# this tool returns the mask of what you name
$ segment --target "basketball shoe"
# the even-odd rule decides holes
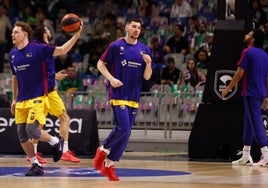
[[[38,165],[39,164],[33,163],[31,168],[25,173],[25,176],[42,176],[44,173],[43,167]]]
[[[109,167],[105,167],[105,165],[103,165],[101,171],[100,169],[101,174],[102,174],[108,178],[110,182],[111,181],[119,181],[119,178],[116,174],[115,170],[114,165],[113,165]]]
[[[74,153],[72,151],[68,150],[67,152],[64,152],[61,158],[61,160],[66,161],[73,162],[77,163],[80,162],[80,159],[74,156]]]
[[[92,162],[93,163],[93,167],[98,170],[101,170],[103,166],[105,158],[107,154],[106,152],[101,150],[101,147],[98,147],[94,158]]]
[[[251,156],[249,155],[245,156],[243,156],[239,159],[235,161],[232,161],[232,164],[235,165],[245,165],[249,164],[253,165],[253,160]]]
[[[59,137],[59,142],[52,147],[53,161],[56,162],[60,160],[63,154],[63,150],[64,140],[62,137]]]
[[[253,166],[257,167],[264,166],[268,165],[268,159],[266,158],[261,159],[259,162],[256,163],[253,163]]]

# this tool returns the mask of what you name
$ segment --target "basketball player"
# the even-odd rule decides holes
[[[111,181],[119,181],[119,177],[115,174],[114,165],[115,161],[119,161],[128,143],[132,126],[134,123],[137,113],[138,104],[140,96],[143,79],[148,80],[152,75],[150,51],[149,48],[138,40],[141,30],[141,23],[139,19],[128,19],[125,26],[126,36],[110,44],[97,63],[97,67],[104,77],[108,79],[110,84],[109,89],[109,95],[110,103],[112,107],[115,121],[115,126],[108,136],[104,141],[102,146],[97,149],[95,157],[93,160],[93,166]]]
[[[11,106],[11,113],[15,115],[15,122],[17,125],[17,131],[19,140],[22,147],[27,156],[29,156],[32,166],[25,174],[27,176],[40,176],[44,174],[44,171],[42,166],[37,159],[35,155],[33,145],[30,139],[35,139],[49,143],[52,147],[53,159],[55,163],[61,158],[63,151],[63,143],[64,141],[62,137],[58,138],[54,136],[49,135],[46,131],[38,129],[39,124],[46,124],[46,115],[45,111],[48,105],[48,100],[44,93],[47,92],[47,88],[42,84],[48,81],[43,79],[44,70],[46,59],[53,56],[57,56],[68,52],[76,42],[80,35],[82,30],[82,20],[81,23],[80,30],[75,33],[72,38],[61,46],[53,46],[29,42],[29,37],[32,31],[31,27],[27,23],[17,20],[12,31],[12,38],[13,44],[17,46],[12,49],[9,55],[9,61],[11,66],[12,76],[12,82],[13,100]]]
[[[261,115],[261,108],[264,101],[267,109],[268,105],[267,81],[268,75],[268,56],[266,52],[262,49],[264,37],[263,31],[259,29],[254,29],[245,36],[244,41],[247,45],[247,48],[243,50],[241,57],[237,64],[238,67],[231,82],[222,92],[222,97],[225,97],[232,88],[241,80],[241,92],[243,99],[245,109],[244,116],[243,145],[244,144],[243,150],[243,154],[241,158],[237,160],[231,163],[240,165],[249,163],[255,166],[263,166],[267,165],[268,161],[268,156],[267,139]],[[260,147],[263,158],[258,163],[254,163],[250,154],[251,145],[255,137],[257,142]]]
[[[63,154],[61,158],[61,160],[73,162],[80,162],[80,159],[74,156],[73,152],[70,151],[68,145],[69,134],[69,130],[70,118],[66,111],[66,109],[58,93],[54,90],[56,81],[55,79],[60,80],[67,76],[68,75],[61,72],[55,73],[55,64],[54,57],[51,57],[46,60],[46,65],[48,85],[48,94],[47,94],[50,107],[47,111],[52,115],[56,116],[60,121],[60,134],[64,139]],[[46,26],[42,25],[42,26],[37,27],[34,31],[35,42],[49,44],[49,40],[51,39],[51,35],[50,31]],[[40,163],[46,163],[46,160],[41,157],[38,153],[37,150],[37,146],[38,140],[33,140],[35,152]],[[41,127],[39,128],[42,128],[42,124]]]

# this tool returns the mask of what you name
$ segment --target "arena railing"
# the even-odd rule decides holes
[[[177,89],[175,92],[167,91],[156,90],[151,92],[143,92],[140,99],[140,104],[137,116],[133,129],[137,129],[144,130],[144,134],[146,135],[148,130],[164,130],[164,138],[171,137],[172,131],[177,130],[191,130],[197,110],[198,106],[201,102],[202,96],[202,90],[194,92],[183,92]],[[68,94],[61,92],[60,93],[65,103],[67,109],[94,109],[96,110],[98,125],[98,129],[106,129],[113,128],[113,115],[112,110],[109,103],[108,96],[106,90],[94,90],[96,91],[79,92],[75,92]]]

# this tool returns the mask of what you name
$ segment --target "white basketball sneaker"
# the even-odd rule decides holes
[[[260,167],[260,166],[264,166],[268,165],[268,159],[266,158],[261,159],[259,162],[253,164],[253,166]]]
[[[232,161],[232,164],[235,165],[249,165],[247,164],[253,165],[253,160],[251,156],[249,155],[247,156],[243,156],[239,159],[235,161]]]

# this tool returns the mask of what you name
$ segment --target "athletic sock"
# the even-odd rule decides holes
[[[51,135],[51,139],[48,143],[52,146],[58,143],[59,141],[58,137],[52,136]]]
[[[261,148],[261,152],[263,156],[264,159],[267,160],[268,160],[268,147],[266,146]]]
[[[33,144],[34,148],[34,153],[37,154],[37,148],[38,144]]]
[[[105,167],[108,167],[109,169],[109,167],[114,165],[115,163],[115,162],[109,159],[106,159],[105,162]]]
[[[63,152],[64,153],[68,151],[69,151],[68,145],[68,141],[64,141]]]
[[[40,164],[36,156],[35,156],[30,158],[31,164],[34,164],[35,163],[39,165],[40,166],[42,166],[41,163]]]
[[[109,149],[105,149],[103,145],[100,147],[101,152],[102,151],[103,151],[108,155],[110,153]]]
[[[251,146],[244,146],[243,149],[243,156],[247,156],[246,157],[250,156],[250,152]]]

